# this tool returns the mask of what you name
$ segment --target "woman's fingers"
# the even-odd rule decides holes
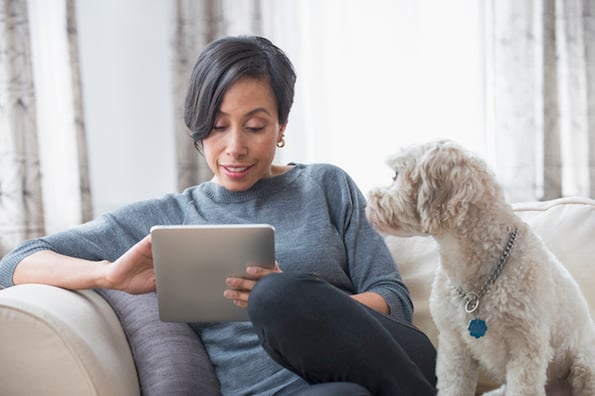
[[[273,269],[257,266],[253,266],[251,265],[247,266],[246,270],[249,275],[254,278],[259,279],[264,276],[274,272],[282,272],[277,262],[275,261]]]
[[[228,289],[224,291],[224,297],[231,300],[235,305],[246,308],[247,306],[250,293],[251,292],[230,289]]]
[[[246,270],[248,277],[244,278],[238,277],[230,277],[226,279],[226,285],[230,288],[224,291],[224,297],[233,301],[234,304],[243,307],[247,306],[250,293],[254,286],[257,280],[273,272],[281,272],[277,262],[276,261],[273,269],[266,268],[258,266],[248,266]]]

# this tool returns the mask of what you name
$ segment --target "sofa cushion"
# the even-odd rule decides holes
[[[595,289],[591,286],[595,280],[595,200],[580,198],[564,198],[556,200],[537,203],[524,203],[514,205],[516,214],[532,226],[535,231],[540,235],[549,248],[565,266],[577,281],[591,308],[591,316],[595,319]]]
[[[595,317],[595,288],[590,286],[595,279],[595,245],[592,240],[595,235],[595,200],[576,197],[571,197],[542,202],[517,203],[513,205],[516,214],[530,225],[543,240],[550,249],[562,262],[577,281],[590,306],[592,317]],[[403,279],[409,288],[415,309],[413,323],[424,331],[437,347],[438,331],[432,320],[429,310],[429,297],[434,274],[439,259],[437,243],[430,237],[414,237],[410,238],[387,236],[386,241],[396,261]],[[482,379],[478,388],[487,389],[492,386],[487,380]]]
[[[159,318],[156,293],[134,295],[114,290],[101,289],[96,291],[107,300],[118,316],[128,340],[136,366],[142,396],[181,395],[220,395],[219,384],[210,360],[197,334],[185,323],[162,322]]]

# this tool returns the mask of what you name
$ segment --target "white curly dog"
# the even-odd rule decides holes
[[[396,171],[394,181],[389,187],[373,189],[368,196],[367,218],[380,233],[404,236],[431,235],[439,245],[440,262],[434,279],[430,301],[430,311],[439,331],[439,341],[437,363],[438,390],[440,395],[466,396],[475,394],[480,365],[502,386],[488,395],[543,395],[556,383],[566,383],[574,396],[595,396],[595,326],[586,301],[574,279],[526,223],[514,214],[493,174],[481,159],[452,142],[442,141],[408,147],[390,158],[388,163]]]

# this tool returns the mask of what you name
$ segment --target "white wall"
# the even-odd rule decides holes
[[[173,7],[175,3],[170,0],[80,0],[76,2],[85,122],[88,141],[93,202],[96,215],[130,202],[159,196],[176,189],[173,106],[172,69]]]

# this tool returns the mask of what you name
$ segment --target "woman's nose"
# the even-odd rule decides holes
[[[226,153],[231,156],[236,157],[241,156],[247,154],[248,150],[242,131],[237,128],[232,128],[229,132],[226,147]]]

